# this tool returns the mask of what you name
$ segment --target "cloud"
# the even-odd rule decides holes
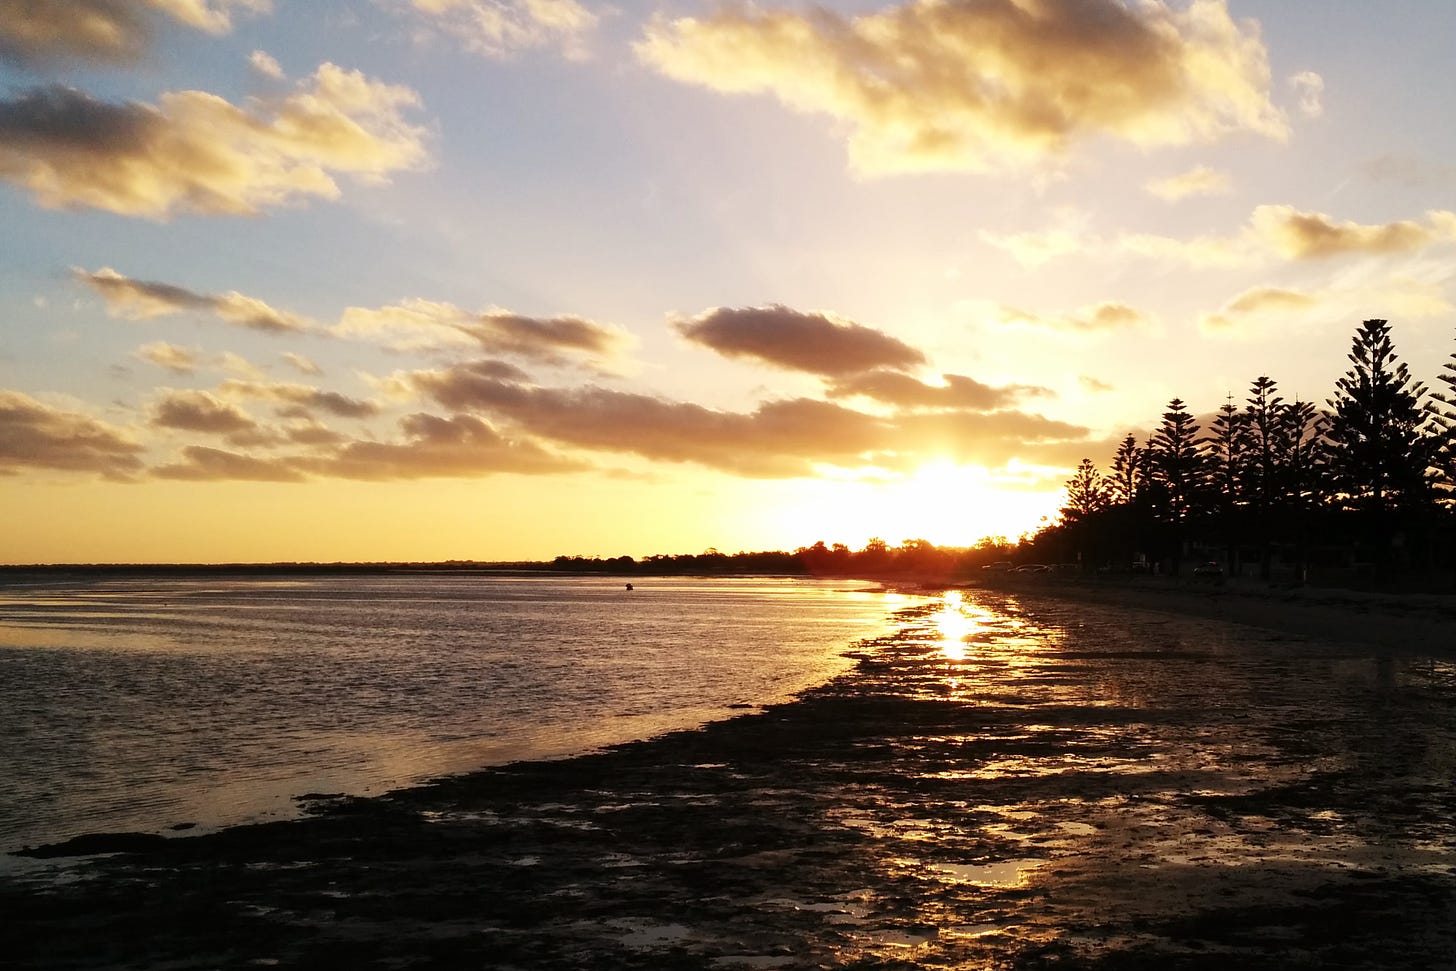
[[[1323,113],[1323,95],[1325,84],[1321,75],[1311,71],[1303,71],[1289,77],[1289,84],[1296,94],[1301,113],[1308,118],[1319,118]]]
[[[272,482],[302,482],[305,476],[283,459],[264,459],[205,446],[189,445],[182,448],[183,461],[160,466],[151,473],[158,478],[190,481],[234,480]]]
[[[420,105],[416,92],[325,63],[286,96],[256,100],[241,108],[205,91],[184,91],[162,94],[158,104],[102,102],[80,91],[56,85],[31,89],[0,103],[0,178],[27,189],[41,207],[63,209],[93,208],[163,221],[176,214],[253,215],[264,209],[312,197],[337,198],[341,192],[333,174],[343,173],[365,182],[381,182],[392,172],[419,167],[427,161],[423,129],[407,122],[402,111]]]
[[[280,64],[273,56],[262,50],[254,50],[250,56],[249,61],[251,67],[262,76],[276,80],[285,80],[285,74]]]
[[[1129,255],[1182,263],[1196,267],[1233,267],[1254,265],[1271,259],[1312,260],[1353,253],[1380,254],[1412,253],[1429,246],[1456,240],[1456,212],[1441,210],[1427,211],[1425,221],[1403,220],[1380,224],[1363,224],[1335,220],[1325,214],[1301,211],[1287,205],[1260,205],[1253,210],[1246,225],[1234,236],[1204,236],[1184,239],[1148,234],[1131,233],[1107,237],[1064,229],[1001,235],[983,230],[979,237],[989,245],[1003,249],[1025,266],[1034,266],[1069,255],[1103,257]]]
[[[209,392],[200,390],[161,389],[159,398],[152,404],[150,422],[155,427],[228,436],[256,433],[259,429],[256,421],[239,407],[220,399]]]
[[[570,315],[545,318],[524,316],[497,307],[473,313],[448,303],[413,298],[380,308],[347,307],[332,332],[339,336],[377,341],[397,350],[416,351],[447,347],[473,346],[487,353],[506,355],[557,365],[573,355],[603,361],[618,355],[631,338],[618,328]]]
[[[474,477],[495,473],[546,474],[581,471],[590,468],[587,464],[551,453],[533,442],[509,440],[482,418],[459,414],[446,418],[421,413],[407,416],[400,422],[406,441],[399,443],[356,441],[346,444],[328,458],[299,460],[297,466],[317,474],[349,479],[390,480],[447,477]]]
[[[1175,202],[1189,197],[1227,194],[1232,191],[1232,181],[1227,173],[1211,169],[1205,166],[1198,166],[1184,173],[1149,182],[1145,187],[1149,193],[1170,202]]]
[[[401,6],[410,8],[418,19],[432,28],[454,36],[468,51],[488,57],[505,57],[527,49],[554,48],[573,58],[584,57],[584,40],[598,23],[598,16],[577,0],[402,0]]]
[[[828,376],[839,376],[877,369],[899,370],[927,363],[923,353],[883,332],[822,313],[804,313],[779,305],[754,308],[715,308],[691,318],[674,320],[673,326],[687,339],[729,357],[752,358],[777,367]]]
[[[1089,375],[1080,375],[1078,379],[1081,386],[1087,391],[1095,393],[1105,393],[1115,390],[1115,386],[1110,383]]]
[[[1208,334],[1227,333],[1251,321],[1289,314],[1301,314],[1320,303],[1319,297],[1303,291],[1271,287],[1258,287],[1243,292],[1228,302],[1220,312],[1203,316],[1200,320],[1200,328]]]
[[[1274,252],[1290,260],[1318,259],[1351,253],[1384,254],[1413,252],[1431,244],[1456,239],[1456,213],[1445,211],[1428,211],[1426,224],[1405,220],[1381,224],[1362,224],[1346,221],[1338,222],[1323,213],[1303,212],[1286,205],[1264,205],[1253,210],[1250,225],[1253,235]]]
[[[72,275],[101,295],[111,316],[134,320],[144,320],[189,311],[209,312],[229,323],[250,329],[271,333],[303,332],[311,327],[306,319],[272,307],[260,300],[232,291],[219,295],[202,294],[171,284],[131,279],[108,267],[103,267],[95,273],[75,268]]]
[[[499,378],[469,364],[439,370],[413,372],[401,377],[421,393],[454,411],[485,413],[533,437],[577,448],[636,455],[653,461],[688,462],[748,477],[809,477],[828,465],[852,470],[872,466],[905,471],[931,459],[952,454],[967,461],[998,465],[1027,444],[1086,435],[1086,429],[1011,410],[985,414],[962,411],[907,414],[895,417],[872,416],[831,402],[799,398],[763,402],[750,412],[722,411],[691,403],[594,387],[552,389]]]
[[[33,67],[74,60],[102,63],[133,63],[150,45],[156,15],[164,15],[187,26],[218,35],[231,29],[233,10],[262,12],[271,8],[267,0],[81,0],[0,0],[0,62]]]
[[[199,352],[192,348],[186,348],[163,341],[142,345],[135,353],[137,357],[178,374],[193,374],[199,366]]]
[[[285,417],[310,417],[317,411],[343,418],[365,418],[379,413],[379,406],[375,402],[351,398],[337,392],[320,390],[306,385],[285,383],[266,383],[230,380],[220,385],[218,391],[227,396],[264,400],[283,406],[279,413]]]
[[[141,446],[121,429],[82,414],[58,410],[20,392],[0,390],[0,475],[15,474],[21,467],[96,473],[112,478],[126,478],[141,470]]]
[[[1152,322],[1145,313],[1121,302],[1109,301],[1086,307],[1068,314],[1056,315],[1041,315],[1006,306],[998,307],[995,313],[999,323],[1010,326],[1027,326],[1082,333],[1109,332],[1147,327]]]
[[[323,374],[322,368],[312,360],[304,355],[293,352],[285,352],[280,356],[293,368],[303,374],[313,376],[319,376]]]
[[[1024,385],[990,386],[963,375],[949,374],[942,375],[943,385],[930,385],[902,373],[879,370],[838,378],[829,386],[828,395],[832,398],[860,396],[905,409],[923,408],[980,411],[989,411],[1007,408],[1025,397],[1053,395],[1053,391],[1044,387]]]
[[[851,165],[865,175],[930,170],[1014,171],[1025,162],[1062,154],[1076,142],[1107,134],[1142,146],[1185,145],[1241,130],[1284,139],[1288,125],[1268,97],[1270,71],[1256,23],[1233,21],[1223,0],[1196,0],[1179,9],[1157,0],[1131,4],[1108,0],[911,0],[881,12],[851,18],[819,6],[801,14],[729,2],[705,18],[654,19],[635,48],[640,60],[671,78],[729,94],[770,93],[794,111],[828,115],[848,127]]]

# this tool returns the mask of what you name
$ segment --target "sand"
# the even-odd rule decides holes
[[[128,850],[0,883],[0,958],[11,968],[389,967],[592,968],[1456,968],[1456,664],[1447,657],[1298,632],[1308,619],[1265,630],[1197,616],[1086,602],[1031,590],[969,592],[971,622],[932,599],[907,609],[897,635],[859,646],[855,671],[786,705],[578,759],[510,765],[375,799],[311,798],[312,818],[199,836],[107,838],[50,852]]]

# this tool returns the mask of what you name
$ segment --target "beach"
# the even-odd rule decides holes
[[[1312,633],[1308,617],[1261,603],[1262,628],[1163,601],[1135,605],[1033,589],[957,591],[908,604],[891,633],[854,646],[855,668],[785,704],[577,758],[517,763],[367,799],[313,794],[306,819],[242,826],[200,836],[98,836],[37,852],[33,868],[0,883],[0,956],[13,968],[391,967],[612,968],[1456,968],[1456,662],[1419,641],[1399,650],[1335,623],[1343,607],[1324,603],[1324,633]]]

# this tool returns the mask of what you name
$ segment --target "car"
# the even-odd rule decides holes
[[[1224,571],[1222,565],[1216,561],[1207,561],[1195,567],[1192,572],[1195,578],[1206,579],[1221,579],[1224,575]]]
[[[1025,564],[1016,567],[1011,571],[1014,573],[1044,573],[1049,572],[1050,568],[1047,564]]]
[[[991,572],[1010,572],[1013,568],[1013,564],[1009,561],[997,561],[982,566],[981,570]]]

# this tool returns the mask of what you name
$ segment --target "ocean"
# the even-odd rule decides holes
[[[298,814],[297,796],[309,793],[375,794],[437,777],[517,760],[568,756],[729,716],[741,708],[779,702],[848,668],[844,655],[858,640],[883,633],[900,598],[841,581],[749,578],[634,578],[631,592],[622,579],[439,572],[365,575],[44,577],[0,586],[0,852],[93,832],[199,830]]]

